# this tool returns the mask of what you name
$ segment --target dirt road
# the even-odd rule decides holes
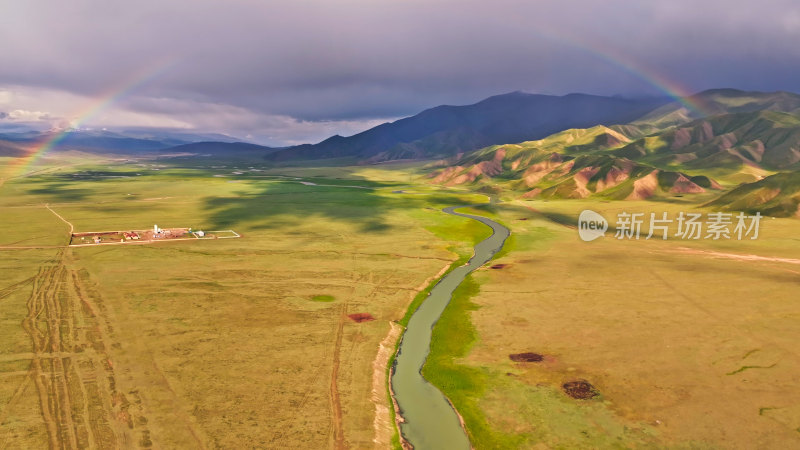
[[[76,269],[70,248],[58,248],[52,258],[43,262],[34,276],[0,290],[0,298],[25,289],[30,292],[26,302],[27,312],[21,325],[31,340],[31,352],[2,355],[5,361],[30,361],[28,371],[3,373],[5,383],[16,382],[11,398],[0,409],[0,424],[28,408],[24,393],[34,389],[50,448],[125,448],[148,447],[152,445],[143,406],[137,390],[126,387],[118,380],[112,349],[119,346],[102,299],[94,290],[86,273]],[[0,433],[0,447],[6,440],[10,437]]]

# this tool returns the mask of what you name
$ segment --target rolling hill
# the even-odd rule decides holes
[[[662,129],[672,126],[684,124],[700,118],[725,114],[744,113],[762,111],[775,111],[793,114],[800,114],[800,95],[787,92],[751,92],[732,89],[711,89],[687,97],[681,101],[672,102],[662,106],[634,121],[634,125],[647,126]]]
[[[710,206],[729,211],[743,211],[751,213],[760,212],[766,215],[778,217],[800,217],[800,171],[774,174],[756,182],[743,184],[708,204]]]
[[[175,146],[167,149],[169,152],[188,153],[194,153],[214,155],[237,154],[249,154],[253,156],[259,157],[265,154],[281,150],[281,148],[273,148],[250,143],[238,142],[226,142],[206,141],[204,142],[197,142]]]
[[[800,160],[800,117],[782,112],[768,111],[725,114],[696,120],[637,140],[615,151],[615,155],[635,159],[643,159],[657,166],[678,165],[695,169],[726,169],[737,170],[743,166],[749,166],[772,170],[788,169],[797,165]]]
[[[0,139],[0,156],[17,157],[25,155],[27,153],[25,145],[19,143],[11,140]]]
[[[459,159],[453,164],[443,163],[448,167],[432,172],[432,182],[448,185],[471,184],[501,185],[507,189],[520,192],[524,197],[557,198],[582,198],[597,195],[612,199],[644,199],[663,194],[677,195],[706,192],[707,189],[718,189],[720,185],[706,176],[693,176],[674,170],[664,170],[623,157],[616,156],[604,150],[617,148],[629,142],[625,127],[611,127],[597,126],[589,129],[570,129],[542,140],[499,146],[493,146]]]
[[[224,135],[216,134],[199,134],[161,130],[140,129],[116,131],[75,129],[77,130],[40,132],[34,130],[0,133],[0,151],[12,155],[54,140],[53,151],[77,150],[92,153],[110,153],[125,154],[159,152],[174,147],[213,139],[220,144],[233,144],[235,149],[248,144],[238,143],[234,139]]]

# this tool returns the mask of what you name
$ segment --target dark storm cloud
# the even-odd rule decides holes
[[[490,95],[515,90],[560,94],[577,91],[604,94],[659,94],[637,71],[654,73],[692,91],[715,87],[800,91],[800,45],[800,8],[796,0],[766,0],[758,2],[711,0],[675,0],[668,2],[637,0],[486,1],[448,0],[302,0],[284,1],[226,0],[141,1],[133,3],[80,0],[65,2],[30,0],[23,2],[4,2],[0,8],[0,40],[6,43],[0,50],[0,84],[64,90],[89,97],[119,84],[133,73],[173,60],[170,70],[134,91],[122,105],[137,111],[190,115],[205,106],[238,108],[258,115],[288,117],[304,121],[351,120],[402,116],[441,103],[464,104]],[[628,62],[628,69],[609,59],[608,54]]]

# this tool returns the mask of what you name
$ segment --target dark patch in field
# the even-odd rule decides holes
[[[520,218],[516,220],[524,221],[529,220],[528,218],[527,218]]]
[[[375,319],[371,314],[367,313],[354,313],[356,314],[352,314],[348,315],[349,318],[355,322],[358,323],[366,322],[375,320]]]
[[[575,381],[571,381],[563,384],[562,387],[566,394],[575,399],[590,399],[600,394],[595,388],[595,387],[585,380],[577,380]]]
[[[80,201],[85,199],[93,192],[89,189],[79,188],[72,187],[70,183],[66,182],[60,183],[50,183],[29,191],[30,193],[45,196],[56,201],[67,202],[71,202]]]
[[[376,233],[385,233],[391,230],[391,226],[387,223],[386,219],[394,209],[406,209],[422,202],[422,199],[396,199],[390,200],[370,190],[350,189],[333,186],[318,186],[310,187],[300,185],[293,180],[275,180],[259,186],[257,191],[248,190],[221,197],[207,197],[205,206],[210,215],[209,220],[209,227],[220,229],[239,227],[244,223],[255,229],[290,229],[300,222],[305,222],[311,219],[329,219],[350,222],[358,225],[361,232]],[[354,184],[382,187],[395,187],[395,184],[373,183],[363,179],[352,179]],[[314,180],[318,183],[338,184],[336,180],[321,177]]]
[[[544,356],[540,354],[531,352],[523,352],[525,353],[511,354],[510,353],[509,357],[512,361],[517,362],[540,362],[544,360]]]
[[[495,264],[489,267],[492,269],[499,270],[499,269],[503,269],[509,266],[509,264],[504,264],[500,263],[502,264]]]

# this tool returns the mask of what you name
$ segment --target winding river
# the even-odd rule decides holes
[[[455,212],[466,205],[444,208],[445,213],[476,220],[490,227],[493,231],[492,235],[475,246],[473,256],[468,263],[456,268],[441,278],[421,305],[412,316],[402,337],[391,378],[391,386],[403,420],[400,426],[401,435],[417,450],[438,449],[470,449],[470,443],[457,413],[448,400],[438,389],[423,378],[420,372],[430,350],[432,329],[450,301],[454,291],[466,276],[490,260],[502,247],[510,232],[507,228],[485,217]]]

